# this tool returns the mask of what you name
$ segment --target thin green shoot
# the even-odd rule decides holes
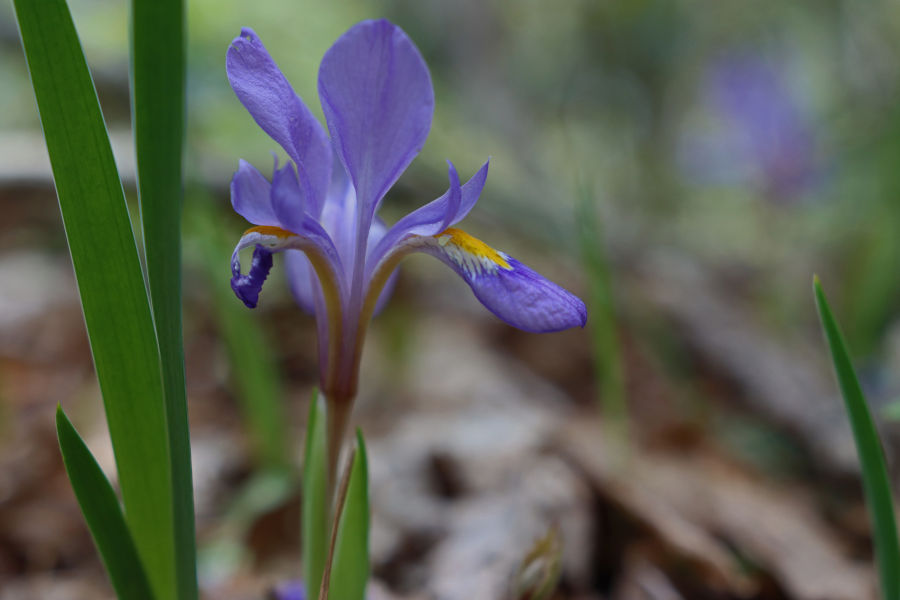
[[[577,210],[577,234],[582,264],[589,283],[588,312],[590,318],[587,325],[593,348],[594,368],[599,386],[598,395],[601,410],[610,427],[624,439],[628,438],[628,411],[621,346],[617,326],[615,302],[612,290],[610,266],[605,246],[602,224],[598,214],[595,195],[587,185],[581,185],[579,189],[579,200]]]
[[[900,600],[900,546],[898,540],[891,487],[881,442],[876,428],[854,370],[843,336],[830,308],[818,278],[814,277],[814,293],[823,328],[832,358],[838,382],[850,421],[862,469],[863,487],[872,524],[876,561],[882,595],[885,600]]]

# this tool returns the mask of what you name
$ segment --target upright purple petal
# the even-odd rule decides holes
[[[462,220],[475,205],[486,182],[489,164],[486,162],[470,180],[459,189],[459,181],[454,167],[450,163],[450,187],[446,193],[402,218],[389,230],[372,253],[369,262],[369,272],[390,249],[404,238],[410,235],[428,236],[437,234]],[[454,182],[459,191],[458,200],[454,200]]]
[[[288,163],[280,169],[276,168],[273,174],[270,196],[270,201],[273,212],[281,227],[296,232],[301,231],[306,220],[311,218],[309,207],[309,200],[299,182],[292,163]]]
[[[270,196],[270,184],[258,170],[246,161],[240,160],[238,171],[233,176],[230,188],[233,209],[253,225],[267,225],[278,226],[279,222],[272,208]]]
[[[431,125],[434,103],[433,88],[428,70],[418,50],[402,30],[385,20],[361,22],[342,35],[326,53],[320,67],[318,88],[321,102],[333,143],[353,182],[364,218],[374,215],[378,203],[423,146]]]
[[[287,153],[296,163],[302,186],[308,188],[312,214],[317,215],[324,201],[330,179],[332,153],[327,135],[321,125],[294,91],[255,33],[250,28],[244,28],[239,37],[234,40],[228,50],[226,58],[226,69],[232,87],[240,100],[260,127],[282,146]]]

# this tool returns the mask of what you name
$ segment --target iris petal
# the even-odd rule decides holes
[[[267,225],[278,226],[279,222],[273,210],[270,198],[270,184],[258,170],[246,161],[240,160],[238,171],[233,176],[230,188],[232,205],[235,210],[248,221],[256,225]]]
[[[270,203],[274,214],[280,226],[291,231],[299,232],[305,226],[302,224],[313,219],[308,211],[309,205],[308,198],[300,184],[293,166],[290,162],[280,169],[276,167],[273,173],[272,183],[270,193]]]
[[[391,254],[398,256],[406,252],[419,251],[433,255],[449,266],[466,281],[480,302],[493,313],[508,324],[525,331],[540,333],[558,331],[578,326],[583,327],[586,322],[586,308],[583,302],[571,293],[545,278],[524,264],[460,230],[451,228],[435,236],[418,236],[408,239]],[[383,262],[389,264],[391,256]]]
[[[433,114],[434,96],[429,72],[418,50],[402,30],[385,20],[360,22],[340,37],[324,56],[320,66],[318,87],[320,99],[334,146],[353,182],[364,218],[369,219],[375,213],[378,203],[422,148],[430,128]]]
[[[309,314],[315,314],[315,294],[320,293],[316,289],[312,268],[306,256],[302,252],[288,251],[285,254],[285,264],[288,280],[292,294],[300,307]],[[396,270],[388,279],[380,294],[374,312],[375,316],[381,312],[392,294],[396,285],[397,275]],[[370,230],[368,244],[369,248],[375,247],[387,232],[387,228],[382,220],[376,217]],[[336,247],[340,246],[339,241],[335,240]]]
[[[371,265],[373,268],[390,249],[404,238],[410,235],[430,236],[440,232],[462,220],[475,205],[486,182],[489,164],[487,161],[472,178],[460,188],[458,177],[452,163],[449,164],[450,187],[445,194],[405,216],[392,226],[372,253]],[[459,201],[453,201],[454,191],[454,182],[459,191]]]
[[[239,99],[260,127],[280,144],[297,165],[302,185],[308,189],[312,213],[317,215],[324,201],[330,180],[331,161],[332,155],[328,138],[322,126],[296,94],[256,34],[250,28],[244,28],[228,49],[226,60],[226,68],[231,85]]]
[[[393,293],[396,286],[397,276],[398,271],[396,269],[388,279],[381,291],[374,310],[373,316],[379,314],[387,303]],[[369,232],[368,247],[370,251],[375,248],[388,232],[388,228],[380,218],[376,217]]]
[[[239,263],[232,262],[232,268],[233,276],[231,282],[231,287],[238,298],[249,308],[256,308],[260,291],[273,265],[272,253],[261,246],[256,246],[253,253],[250,270],[247,275],[241,274]]]
[[[500,269],[492,273],[473,274],[459,267],[455,262],[442,259],[465,279],[480,302],[503,321],[521,330],[538,333],[559,331],[574,327],[584,327],[587,317],[585,304],[577,297],[512,257],[505,256],[510,269]]]
[[[251,228],[244,233],[234,251],[231,258],[232,276],[232,287],[239,298],[250,308],[255,308],[259,293],[272,265],[272,254],[293,250],[301,250],[314,266],[330,304],[338,305],[341,297],[345,294],[342,279],[338,276],[342,271],[340,259],[329,236],[319,224],[310,218],[303,223],[298,234],[278,227],[262,226]],[[255,247],[250,270],[247,275],[242,275],[239,251],[249,247]]]
[[[311,315],[315,315],[315,289],[312,266],[304,253],[297,251],[286,251],[284,258],[284,264],[290,289],[295,300],[302,310]]]

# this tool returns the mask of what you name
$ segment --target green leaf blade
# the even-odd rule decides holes
[[[181,252],[182,166],[185,101],[185,11],[183,0],[132,0],[131,41],[132,113],[136,148],[138,188],[150,295],[161,361],[170,452],[178,598],[189,600],[197,597],[196,551],[190,444],[185,384],[182,323]]]
[[[303,470],[302,493],[302,545],[303,577],[307,592],[307,598],[318,598],[328,550],[330,521],[327,497],[327,461],[325,413],[318,393],[314,391],[308,415]]]
[[[171,479],[166,417],[157,342],[138,255],[122,189],[97,98],[72,19],[64,0],[13,0],[52,167],[62,217],[70,249],[94,362],[103,397],[128,523],[157,598],[174,597],[174,555]]]
[[[366,587],[369,575],[369,557],[368,546],[369,524],[368,465],[365,443],[362,434],[358,429],[357,434],[357,449],[353,462],[346,497],[338,526],[333,563],[329,587],[329,598],[344,600],[364,600]]]
[[[814,293],[826,339],[831,353],[838,382],[850,420],[862,469],[862,475],[867,505],[871,516],[876,559],[883,598],[887,600],[900,599],[900,545],[898,541],[892,493],[881,442],[853,367],[840,329],[832,313],[817,276],[814,280]]]
[[[148,580],[114,490],[89,450],[59,405],[56,414],[57,435],[66,470],[81,509],[117,596],[121,600],[153,600],[153,595]]]

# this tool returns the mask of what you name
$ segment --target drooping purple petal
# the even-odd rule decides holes
[[[506,323],[524,331],[539,333],[559,331],[573,327],[583,327],[586,322],[586,307],[580,299],[513,258],[488,246],[479,240],[459,230],[450,229],[443,234],[428,238],[418,238],[417,248],[436,257],[456,271],[468,284],[482,304]]]
[[[244,28],[228,49],[226,60],[226,69],[231,85],[239,99],[260,127],[279,143],[296,163],[302,186],[307,187],[311,213],[317,216],[324,201],[330,179],[332,153],[328,138],[322,126],[294,91],[255,33],[250,28]]]
[[[506,260],[511,268],[507,270],[503,269],[492,275],[472,275],[456,266],[456,270],[464,277],[481,303],[502,320],[521,330],[538,333],[559,331],[574,327],[585,327],[587,316],[586,307],[580,299],[515,259],[507,256]]]
[[[431,125],[434,103],[433,88],[428,70],[418,50],[402,30],[384,19],[361,22],[342,35],[326,53],[320,66],[318,87],[320,99],[335,149],[342,160],[354,185],[365,220],[374,215],[378,203],[423,146]]]
[[[238,169],[233,176],[230,188],[233,209],[253,225],[280,225],[271,205],[270,194],[270,184],[258,170],[246,161],[241,160]]]
[[[369,262],[369,272],[390,249],[404,238],[410,235],[428,236],[437,234],[462,220],[475,205],[485,184],[489,165],[487,161],[472,178],[459,189],[458,201],[454,201],[454,179],[458,189],[459,181],[455,169],[450,163],[450,186],[447,192],[438,198],[407,215],[393,225],[372,253]]]

